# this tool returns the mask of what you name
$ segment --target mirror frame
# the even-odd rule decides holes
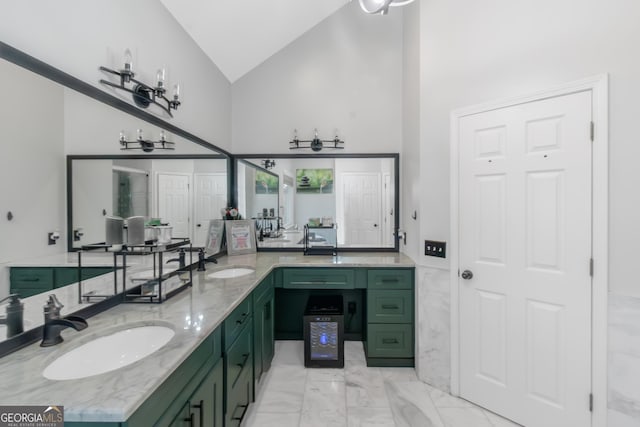
[[[395,239],[394,237],[394,247],[360,247],[356,248],[342,247],[338,246],[338,252],[399,252],[400,247],[398,238],[400,213],[400,194],[399,153],[345,153],[313,154],[309,153],[301,154],[238,154],[232,155],[233,163],[233,169],[231,177],[233,189],[233,196],[232,200],[233,206],[237,206],[238,202],[238,193],[236,173],[237,167],[237,163],[241,161],[246,163],[248,159],[280,158],[285,159],[316,159],[320,158],[347,159],[359,158],[363,159],[368,158],[389,158],[393,159],[394,169],[394,190],[395,194],[394,201],[394,223],[393,227]],[[289,247],[275,248],[263,248],[257,247],[258,252],[303,252],[302,248]],[[261,167],[250,162],[255,167],[261,169]]]
[[[67,209],[67,252],[76,252],[82,249],[73,246],[73,165],[73,160],[169,160],[188,160],[211,159],[223,159],[227,160],[227,200],[231,200],[232,192],[229,176],[231,158],[224,155],[191,155],[187,154],[177,155],[157,155],[148,154],[144,155],[67,155],[66,160],[66,173]]]

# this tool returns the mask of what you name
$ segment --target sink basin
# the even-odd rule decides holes
[[[89,377],[119,369],[144,358],[157,351],[170,341],[175,334],[172,329],[164,326],[142,326],[122,330],[110,335],[99,337],[80,346],[64,354],[56,359],[45,368],[43,372],[44,377],[51,380],[69,380]]]
[[[217,279],[222,279],[235,278],[251,274],[255,272],[255,270],[250,268],[228,268],[211,273],[206,277]]]

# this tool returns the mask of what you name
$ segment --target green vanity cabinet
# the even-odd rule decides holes
[[[10,285],[11,293],[16,293],[22,298],[53,290],[57,288],[78,282],[78,267],[10,267]],[[82,278],[85,280],[105,274],[113,272],[113,267],[82,267]]]
[[[223,326],[224,366],[225,402],[224,407],[226,427],[239,426],[253,398],[253,362],[254,358],[253,351],[253,302],[251,294],[225,319]]]
[[[367,366],[414,366],[414,269],[387,268],[383,269],[376,268],[367,270],[367,329],[365,343]]]
[[[284,268],[282,272],[282,287],[286,289],[354,289],[356,286],[356,274],[354,269],[350,268],[305,268]]]
[[[254,331],[254,371],[253,375],[254,381],[254,394],[257,385],[263,373],[269,369],[274,355],[274,347],[275,343],[274,338],[274,294],[273,275],[269,274],[252,293],[254,311],[253,315]]]

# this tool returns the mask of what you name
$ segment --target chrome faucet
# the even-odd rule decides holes
[[[24,305],[20,300],[18,294],[10,294],[9,296],[1,300],[0,303],[10,300],[6,307],[6,316],[0,318],[0,324],[4,324],[7,325],[7,333],[6,338],[10,338],[23,332],[24,332],[24,325],[23,321]]]
[[[60,317],[60,312],[64,305],[60,303],[55,294],[51,294],[47,302],[44,307],[44,315],[43,338],[40,346],[46,347],[55,345],[63,341],[63,339],[60,334],[63,329],[70,328],[80,331],[88,327],[87,322],[82,318],[78,316],[67,316],[63,318]]]

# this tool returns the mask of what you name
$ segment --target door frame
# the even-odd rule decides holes
[[[454,110],[450,114],[450,207],[451,211],[450,240],[450,310],[451,332],[451,372],[450,385],[452,394],[458,396],[460,392],[460,356],[459,352],[460,338],[459,332],[460,322],[459,299],[459,199],[459,122],[463,117],[515,105],[586,91],[592,91],[592,114],[595,125],[592,146],[592,253],[594,266],[592,278],[591,361],[591,379],[593,399],[592,427],[605,427],[607,423],[607,363],[608,247],[608,90],[608,74],[603,74],[564,84],[524,96],[513,97]]]

